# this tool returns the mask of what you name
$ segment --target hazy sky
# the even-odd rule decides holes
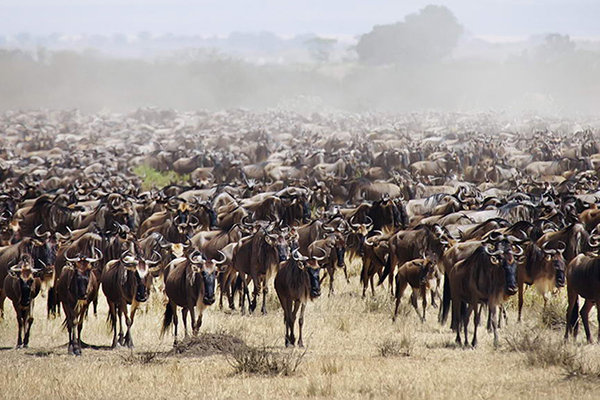
[[[0,34],[13,34],[27,32],[35,34],[64,33],[99,33],[103,34],[140,32],[212,35],[225,35],[233,31],[257,31],[266,30],[285,35],[311,32],[323,34],[355,35],[368,31],[373,25],[394,22],[402,19],[407,14],[418,10],[428,4],[443,4],[449,7],[470,33],[481,36],[523,36],[551,32],[567,33],[579,37],[600,37],[600,0],[453,0],[441,1],[399,0],[147,0],[0,0]]]

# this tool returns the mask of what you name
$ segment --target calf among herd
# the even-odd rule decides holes
[[[142,109],[126,115],[85,115],[75,111],[8,112],[0,116],[1,143],[0,154],[0,302],[2,317],[5,297],[12,302],[18,321],[17,347],[29,345],[34,300],[44,290],[48,318],[62,313],[69,336],[68,353],[81,355],[82,328],[90,309],[96,315],[100,291],[107,300],[113,336],[112,345],[134,346],[131,331],[137,309],[152,296],[164,298],[163,334],[172,329],[177,343],[180,310],[186,336],[188,315],[193,336],[201,329],[204,310],[214,304],[251,313],[259,306],[267,314],[267,291],[273,286],[283,309],[286,347],[296,345],[295,325],[298,319],[298,346],[303,346],[302,332],[306,303],[321,296],[321,282],[328,277],[328,295],[335,295],[335,272],[348,278],[347,264],[358,261],[363,298],[382,284],[395,298],[394,321],[407,285],[412,287],[411,303],[424,321],[428,299],[435,307],[441,299],[439,321],[446,325],[449,314],[457,342],[467,345],[469,318],[474,315],[471,345],[477,345],[477,329],[484,309],[496,342],[505,300],[518,295],[518,319],[522,317],[524,285],[534,285],[544,299],[566,284],[568,301],[565,338],[576,333],[580,317],[590,343],[589,310],[600,301],[600,218],[598,182],[600,166],[600,145],[593,121],[586,130],[568,120],[511,119],[498,115],[423,114],[419,115],[353,114],[315,114],[308,116],[282,111],[259,113],[242,110],[180,113],[167,110]],[[155,182],[157,172],[175,181]]]

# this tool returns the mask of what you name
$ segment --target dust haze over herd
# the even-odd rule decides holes
[[[126,111],[149,106],[187,110],[242,107],[252,109],[284,107],[305,111],[336,109],[354,112],[371,111],[409,112],[430,110],[459,111],[543,112],[554,115],[593,114],[599,105],[600,33],[591,19],[599,10],[595,2],[582,0],[571,2],[550,1],[506,2],[487,0],[482,2],[450,1],[434,6],[421,1],[325,2],[264,2],[255,9],[242,0],[227,2],[137,2],[61,1],[54,5],[31,0],[24,2],[9,1],[0,6],[0,12],[7,18],[0,35],[0,108],[78,108],[85,111],[111,110]]]

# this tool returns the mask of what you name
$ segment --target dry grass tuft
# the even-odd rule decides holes
[[[539,314],[540,325],[543,327],[555,330],[563,330],[566,326],[566,318],[567,302],[565,298],[556,296],[558,297],[553,297],[547,302],[546,307],[541,310]]]
[[[153,351],[147,351],[135,353],[134,351],[131,351],[125,355],[121,355],[121,358],[124,364],[129,365],[143,365],[160,364],[165,361],[160,356],[164,354],[159,352]]]
[[[570,369],[574,366],[578,356],[577,349],[572,345],[566,344],[561,340],[555,338],[546,332],[534,329],[527,329],[529,330],[513,331],[506,339],[510,350],[519,352],[524,354],[526,362],[529,366],[540,367],[545,367],[556,366]]]
[[[413,353],[415,345],[415,341],[413,337],[406,333],[402,334],[400,339],[388,338],[384,339],[378,346],[378,352],[380,356],[385,357],[394,357],[401,356],[408,357]]]
[[[342,371],[343,367],[344,366],[335,359],[330,359],[323,362],[322,361],[321,367],[321,371],[324,375],[328,375],[329,376],[337,374]]]
[[[307,350],[300,351],[280,352],[276,352],[269,350],[266,346],[254,347],[246,347],[237,349],[226,358],[237,374],[243,373],[257,375],[265,375],[269,376],[278,375],[290,376],[294,374],[302,362]]]

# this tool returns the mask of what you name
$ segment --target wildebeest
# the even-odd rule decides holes
[[[162,335],[166,332],[170,325],[174,324],[174,344],[177,344],[177,329],[178,325],[177,310],[178,306],[182,308],[182,314],[185,336],[187,336],[187,315],[190,314],[192,331],[193,335],[197,335],[202,323],[203,310],[214,303],[215,297],[216,276],[218,265],[225,261],[225,255],[221,260],[205,259],[199,251],[195,251],[187,257],[177,258],[170,263],[165,272],[165,293],[168,298],[162,325]],[[196,309],[199,313],[196,319]]]
[[[298,322],[299,328],[298,346],[303,348],[302,330],[304,319],[304,314],[307,301],[316,298],[320,296],[320,288],[319,267],[317,259],[304,256],[296,249],[292,251],[292,258],[287,261],[277,273],[274,283],[276,292],[284,312],[285,336],[285,347],[294,346],[296,341],[294,330],[298,310],[300,310],[300,314]]]
[[[450,305],[449,300],[451,296],[452,310],[452,322],[451,326],[456,332],[456,342],[461,344],[460,329],[464,329],[465,345],[468,344],[467,328],[470,315],[474,310],[474,329],[472,346],[477,346],[477,330],[480,320],[480,303],[486,304],[489,309],[495,345],[498,341],[496,314],[497,306],[503,303],[506,297],[515,294],[517,291],[515,255],[519,256],[523,254],[523,249],[517,245],[513,245],[509,240],[505,239],[494,244],[488,243],[480,245],[470,256],[456,264],[448,273],[449,285],[443,287],[450,290],[450,296],[444,295],[443,308],[447,310]]]
[[[420,296],[422,300],[422,315],[419,315],[423,323],[425,321],[426,309],[427,304],[426,293],[432,286],[431,282],[435,280],[435,265],[432,261],[425,258],[420,258],[404,263],[398,270],[396,276],[396,292],[395,294],[396,300],[393,318],[394,322],[397,317],[398,311],[402,296],[407,286],[410,285],[412,289],[411,299],[411,303],[417,313],[419,314],[417,302],[417,297]]]
[[[113,332],[113,339],[111,347],[121,346],[133,347],[133,341],[131,337],[131,328],[133,324],[136,311],[139,305],[148,299],[152,281],[152,273],[161,267],[153,267],[160,262],[160,254],[155,251],[155,260],[146,260],[139,254],[133,255],[126,251],[120,258],[109,262],[105,266],[101,276],[102,289],[108,302],[109,310],[108,318]],[[127,331],[123,334],[122,318],[124,314]],[[119,326],[119,331],[117,339],[117,321]],[[127,305],[131,306],[129,311]]]
[[[18,327],[18,331],[17,348],[24,347],[28,347],[30,334],[30,330],[34,320],[32,313],[34,300],[40,291],[41,281],[38,276],[43,270],[34,268],[33,261],[29,255],[24,255],[18,263],[9,268],[9,272],[4,281],[3,288],[6,295],[12,302],[15,310]]]
[[[65,314],[64,324],[68,330],[69,335],[68,354],[81,355],[81,345],[82,347],[81,334],[83,324],[90,302],[96,297],[98,289],[98,282],[96,277],[92,270],[92,264],[102,260],[102,254],[96,250],[96,257],[92,258],[86,257],[80,254],[72,258],[67,255],[66,260],[70,263],[62,269],[56,288],[59,299]]]
[[[580,254],[571,261],[567,267],[567,283],[568,305],[566,316],[566,324],[565,340],[567,340],[570,333],[576,338],[578,331],[578,310],[585,330],[586,336],[588,343],[592,342],[589,324],[589,312],[594,305],[598,309],[600,302],[600,259],[597,255],[589,256],[591,255]],[[585,299],[584,305],[579,310],[579,295]],[[600,343],[600,330],[599,328],[598,340]],[[598,312],[599,323],[600,321],[600,312]]]
[[[534,285],[539,293],[544,296],[544,308],[546,307],[547,299],[546,294],[555,288],[562,288],[565,284],[565,262],[562,254],[566,247],[564,243],[558,241],[558,247],[554,249],[548,248],[546,243],[544,247],[540,248],[535,243],[531,243],[526,249],[523,257],[525,262],[518,262],[517,278],[518,286],[518,320],[521,321],[524,285]]]

